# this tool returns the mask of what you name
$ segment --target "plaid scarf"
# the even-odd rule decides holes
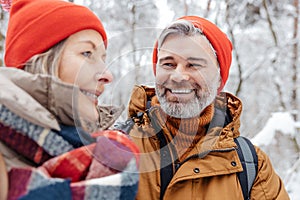
[[[73,145],[69,141],[65,139],[55,131],[42,127],[32,123],[17,115],[12,112],[3,105],[0,104],[0,140],[4,142],[8,146],[28,159],[39,165],[47,160],[52,157],[57,156],[74,149]]]
[[[123,134],[117,131],[113,131],[109,130],[98,133],[97,138],[97,142],[89,145],[78,148],[46,161],[43,165],[37,168],[13,168],[9,173],[9,200],[18,199],[30,200],[45,199],[54,199],[58,200],[73,199],[108,199],[112,200],[123,199],[134,199],[137,191],[139,177],[137,164],[138,160],[138,150],[134,144]]]
[[[12,168],[9,172],[9,190],[8,199],[28,199],[32,200],[39,199],[53,199],[57,200],[74,199],[134,199],[137,191],[139,175],[138,174],[138,149],[128,137],[119,131],[108,130],[99,132],[92,135],[95,140],[94,143],[83,146],[80,142],[80,138],[76,132],[76,127],[66,127],[62,126],[62,131],[59,132],[43,128],[29,122],[8,110],[5,106],[0,104],[0,140],[32,162],[36,163],[40,167],[34,168]]]

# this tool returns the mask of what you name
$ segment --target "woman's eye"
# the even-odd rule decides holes
[[[92,53],[91,51],[84,51],[86,52],[82,52],[82,54],[83,56],[88,58],[91,57]]]

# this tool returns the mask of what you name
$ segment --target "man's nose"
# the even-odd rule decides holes
[[[186,67],[182,64],[178,64],[175,69],[172,73],[170,77],[171,79],[172,80],[176,82],[188,81],[190,78],[189,72],[188,72]]]

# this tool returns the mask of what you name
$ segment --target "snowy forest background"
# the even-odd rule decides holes
[[[300,199],[299,189],[300,185],[300,96],[299,30],[299,0],[171,0],[73,0],[77,3],[87,6],[99,16],[106,28],[109,40],[107,63],[115,78],[114,83],[107,87],[106,94],[101,96],[100,103],[127,105],[134,84],[142,84],[153,85],[153,78],[151,56],[155,39],[164,26],[173,20],[184,15],[196,15],[205,17],[219,26],[229,37],[233,44],[233,61],[229,79],[224,90],[237,95],[243,102],[243,111],[241,126],[241,134],[248,137],[268,153],[277,172],[281,176],[292,200]],[[8,14],[0,10],[0,22],[1,26],[0,43],[0,65],[3,66],[3,53]],[[127,113],[123,112],[121,120],[126,118]]]

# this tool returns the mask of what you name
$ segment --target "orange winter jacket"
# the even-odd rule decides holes
[[[240,100],[232,94],[224,93],[223,96],[226,96],[227,109],[229,110],[232,120],[229,124],[224,127],[217,127],[206,133],[188,154],[187,159],[180,163],[176,163],[170,144],[164,147],[169,149],[171,153],[170,157],[164,157],[164,151],[160,151],[160,141],[157,134],[160,129],[166,137],[170,137],[170,132],[166,126],[164,121],[160,114],[161,112],[160,106],[152,106],[150,110],[147,110],[147,103],[155,94],[154,89],[143,86],[136,86],[133,91],[131,99],[129,103],[129,117],[134,118],[135,124],[130,134],[135,143],[139,146],[141,152],[140,163],[140,180],[137,200],[159,200],[161,183],[160,176],[160,170],[161,166],[160,159],[161,155],[165,159],[170,159],[173,164],[174,173],[172,178],[166,189],[163,198],[165,200],[220,200],[242,200],[243,196],[240,183],[237,176],[237,172],[241,172],[243,169],[236,150],[236,145],[233,139],[239,136],[240,117],[242,109],[242,104]],[[289,198],[282,181],[275,172],[267,155],[257,147],[255,146],[258,158],[258,172],[251,191],[251,200],[288,200]]]

